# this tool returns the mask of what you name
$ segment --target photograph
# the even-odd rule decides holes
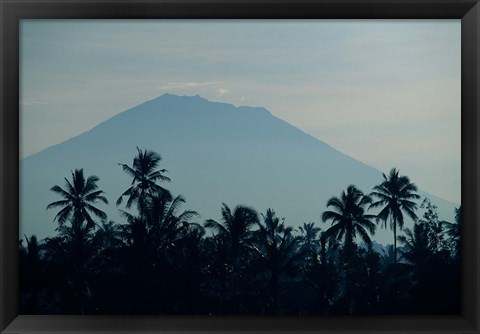
[[[293,315],[297,316],[364,315],[460,315],[462,310],[461,101],[462,19],[339,20],[181,19],[20,19],[19,24],[19,315]]]

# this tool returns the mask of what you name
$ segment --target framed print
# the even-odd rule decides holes
[[[1,170],[0,203],[1,221],[1,333],[46,332],[273,332],[402,332],[478,333],[479,290],[478,167],[479,141],[479,82],[480,6],[477,1],[307,1],[221,2],[197,1],[97,1],[1,1]]]

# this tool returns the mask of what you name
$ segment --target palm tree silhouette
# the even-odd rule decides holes
[[[102,221],[101,224],[97,224],[98,228],[95,234],[94,238],[94,242],[98,243],[104,249],[113,249],[121,247],[125,245],[123,235],[123,230],[125,226],[117,224],[113,221]]]
[[[385,229],[390,218],[390,226],[394,234],[394,258],[396,264],[397,258],[397,249],[396,245],[397,239],[397,225],[402,231],[404,223],[404,212],[415,221],[417,218],[415,211],[418,205],[413,200],[420,198],[419,194],[416,194],[417,188],[415,184],[410,182],[410,179],[406,176],[399,176],[399,170],[392,168],[388,176],[383,174],[384,180],[382,183],[374,187],[370,196],[377,198],[377,201],[371,203],[370,208],[376,208],[382,206],[382,210],[377,214],[377,220],[382,222]]]
[[[173,198],[167,198],[162,194],[154,194],[145,203],[140,216],[123,211],[121,211],[127,222],[123,230],[126,243],[125,254],[125,264],[128,282],[131,286],[130,291],[135,301],[131,305],[133,313],[139,310],[150,311],[159,305],[167,305],[171,303],[175,295],[181,292],[168,287],[169,285],[176,286],[183,278],[179,277],[175,278],[174,274],[181,265],[178,254],[182,249],[181,244],[184,230],[191,227],[190,220],[199,215],[194,211],[188,210],[180,211],[181,205],[186,201],[180,196]],[[157,302],[163,298],[163,302]]]
[[[356,250],[356,237],[358,234],[365,244],[370,248],[372,244],[369,234],[374,234],[376,225],[371,221],[376,216],[366,214],[366,207],[371,203],[371,199],[368,195],[364,195],[361,191],[351,184],[346,191],[343,191],[340,197],[333,197],[328,200],[327,207],[331,207],[333,210],[323,212],[322,219],[324,222],[331,221],[333,225],[323,233],[322,237],[330,241],[343,241],[343,253],[341,254],[344,260],[342,265],[344,274],[344,303],[350,313],[354,309],[355,301],[356,270],[358,266],[359,259]]]
[[[173,199],[166,198],[162,196],[157,196],[152,199],[148,207],[147,214],[147,219],[148,229],[156,246],[160,249],[164,250],[167,248],[175,247],[176,241],[180,236],[180,232],[188,227],[192,219],[198,217],[199,215],[196,211],[188,210],[179,211],[181,206],[185,203],[185,199],[180,194]]]
[[[417,265],[427,260],[433,253],[429,240],[428,232],[425,223],[415,223],[412,230],[406,228],[404,232],[405,234],[398,237],[399,242],[404,245],[404,249],[401,251],[402,257],[412,264]]]
[[[156,196],[162,195],[166,198],[171,198],[170,192],[156,183],[158,181],[170,181],[170,178],[163,174],[168,171],[165,169],[157,169],[158,165],[161,160],[161,156],[155,152],[147,150],[143,151],[137,147],[137,154],[134,158],[132,168],[126,164],[119,163],[125,173],[132,177],[131,186],[117,199],[116,204],[118,207],[122,202],[124,196],[129,196],[125,207],[129,209],[133,203],[137,203],[138,210],[141,216],[142,216],[146,208],[148,200]]]
[[[98,189],[97,183],[100,179],[96,176],[89,176],[86,181],[82,169],[76,169],[72,174],[72,180],[65,179],[65,190],[57,185],[53,186],[50,190],[62,196],[64,199],[50,203],[46,208],[46,210],[61,207],[61,209],[53,219],[58,221],[60,227],[64,225],[66,221],[71,219],[73,229],[79,229],[83,222],[86,221],[87,225],[93,228],[95,224],[90,214],[92,214],[103,220],[106,219],[106,213],[91,204],[100,201],[108,205],[108,201],[104,195],[104,191]]]
[[[284,219],[280,219],[275,216],[275,212],[269,208],[264,216],[262,213],[264,224],[258,222],[259,230],[256,232],[257,236],[256,249],[262,264],[269,274],[270,280],[269,284],[271,297],[271,311],[275,314],[277,307],[277,302],[279,290],[279,281],[282,274],[289,270],[293,270],[298,263],[301,256],[297,252],[297,248],[299,237],[292,236],[292,227],[285,227]]]
[[[46,244],[51,254],[53,254],[58,265],[64,267],[68,277],[67,281],[75,295],[71,302],[73,307],[81,313],[85,313],[92,301],[91,284],[96,260],[97,248],[93,240],[93,232],[96,226],[91,214],[103,220],[107,218],[106,213],[92,205],[100,201],[108,205],[108,201],[104,195],[104,191],[98,189],[97,183],[100,179],[96,176],[90,176],[85,180],[83,169],[76,169],[72,174],[72,180],[65,179],[65,190],[56,184],[50,190],[60,195],[65,199],[48,204],[47,209],[62,207],[53,220],[58,220],[59,225],[56,229],[59,233],[57,237],[47,239]],[[70,221],[71,225],[67,225],[66,221]]]
[[[162,195],[151,197],[144,210],[142,218],[131,214],[125,211],[121,211],[129,224],[124,229],[129,240],[130,244],[141,243],[145,246],[153,247],[157,250],[175,246],[175,241],[179,236],[181,230],[187,227],[191,219],[199,216],[198,213],[192,210],[185,210],[179,214],[180,207],[185,203],[185,199],[180,195],[174,198],[166,198]]]
[[[366,245],[371,246],[372,242],[370,238],[369,233],[373,235],[375,231],[375,225],[371,220],[376,216],[367,214],[365,207],[371,203],[371,199],[368,195],[364,195],[361,191],[351,184],[346,191],[342,192],[340,198],[336,197],[330,198],[327,203],[327,207],[332,207],[333,211],[327,211],[323,212],[322,217],[323,222],[332,221],[332,226],[324,232],[323,237],[329,239],[343,240],[345,253],[351,256],[355,242],[357,233]]]
[[[306,251],[312,253],[317,253],[320,247],[320,242],[317,238],[317,234],[321,232],[321,228],[315,226],[313,222],[307,223],[304,222],[303,225],[298,228],[301,234],[302,249]]]
[[[239,285],[240,285],[241,265],[244,258],[244,254],[250,251],[250,246],[252,239],[252,234],[251,229],[259,223],[258,214],[253,208],[241,205],[237,205],[232,211],[227,204],[223,203],[221,211],[222,219],[220,223],[214,220],[210,219],[206,221],[204,226],[217,232],[215,240],[217,250],[215,255],[225,263],[219,263],[218,272],[220,283],[221,307],[224,312],[231,312],[229,303],[237,296],[242,295]],[[238,309],[241,303],[237,301],[233,303],[232,308]]]
[[[221,237],[225,239],[229,246],[229,256],[234,262],[238,260],[239,253],[246,244],[251,235],[250,232],[251,228],[259,224],[259,220],[257,212],[252,208],[247,206],[239,205],[234,208],[233,213],[227,204],[222,203],[221,216],[222,214],[222,222],[220,223],[214,220],[210,219],[206,221],[205,226],[206,228],[210,228],[218,232]]]

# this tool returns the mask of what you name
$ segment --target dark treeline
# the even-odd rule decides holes
[[[20,302],[21,314],[331,314],[460,314],[460,207],[456,211],[456,222],[446,222],[439,219],[436,207],[426,199],[417,207],[417,187],[393,168],[367,195],[352,185],[328,201],[325,208],[318,208],[323,224],[305,223],[297,229],[292,228],[272,208],[260,214],[250,206],[221,204],[221,219],[201,221],[198,213],[184,208],[185,200],[180,196],[173,196],[163,185],[169,181],[166,170],[159,168],[160,156],[154,152],[139,149],[131,165],[119,164],[131,181],[131,185],[116,201],[124,219],[121,224],[108,220],[106,214],[96,206],[99,202],[108,203],[96,176],[85,177],[81,168],[72,172],[71,178],[65,178],[64,186],[53,186],[50,190],[58,194],[59,200],[48,205],[47,209],[56,211],[57,235],[40,241],[34,235],[20,240]],[[376,228],[392,229],[393,245],[378,253],[371,247]],[[412,229],[403,228],[406,215],[415,221]],[[423,217],[417,217],[417,209],[423,209]]]

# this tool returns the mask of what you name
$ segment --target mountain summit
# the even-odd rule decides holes
[[[49,189],[56,184],[63,186],[64,177],[69,177],[71,171],[77,168],[83,168],[86,176],[97,175],[100,179],[98,186],[105,191],[110,205],[98,205],[113,221],[123,222],[114,203],[121,193],[128,188],[131,180],[123,172],[118,163],[131,164],[137,148],[152,150],[160,154],[162,159],[160,168],[167,169],[172,182],[161,184],[175,195],[182,194],[187,200],[185,207],[200,212],[202,221],[210,218],[219,219],[222,201],[231,206],[242,204],[254,206],[260,213],[271,207],[292,226],[299,226],[304,222],[314,222],[323,229],[329,227],[320,220],[321,213],[326,209],[326,202],[332,196],[338,196],[348,185],[353,184],[366,193],[383,180],[381,172],[336,150],[327,144],[307,134],[273,115],[266,108],[239,106],[209,101],[199,96],[180,96],[165,94],[161,96],[120,113],[90,130],[64,142],[48,148],[21,161],[20,204],[21,234],[35,234],[41,238],[52,235],[56,225],[53,221],[56,212],[44,210],[48,204],[58,199]],[[432,201],[439,206],[441,217],[453,221],[454,205],[429,194]],[[374,239],[382,243],[391,243],[391,233],[379,228]]]

